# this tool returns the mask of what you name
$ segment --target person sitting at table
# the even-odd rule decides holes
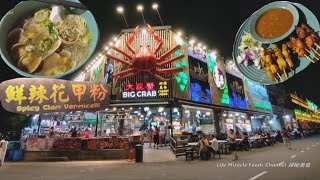
[[[201,136],[199,141],[198,143],[200,147],[199,146],[200,156],[201,160],[209,160],[209,157],[210,153],[209,155],[210,151],[209,153],[208,148],[209,145],[203,136]]]
[[[219,145],[218,140],[214,137],[216,136],[212,135],[211,146],[211,150],[213,154],[214,157],[215,153],[219,154],[219,158],[220,156]]]
[[[282,137],[280,130],[278,130],[276,135],[275,138],[276,143],[282,143],[283,142]]]
[[[270,146],[273,144],[270,132],[268,131],[266,134],[266,144]]]
[[[228,140],[230,144],[230,150],[234,152],[234,158],[232,160],[234,161],[238,159],[238,156],[236,150],[236,144],[237,146],[236,141],[236,137],[233,129],[230,129],[228,135]]]
[[[240,131],[238,129],[235,134],[236,135],[236,139],[242,139],[242,135]]]

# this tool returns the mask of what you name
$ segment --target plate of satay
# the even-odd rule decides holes
[[[319,43],[320,29],[319,21],[316,17],[308,8],[301,4],[284,1],[277,1],[266,5],[255,12],[243,23],[237,32],[233,46],[233,58],[238,69],[245,77],[261,84],[267,85],[280,83],[285,81],[292,77],[306,68],[311,64],[320,60],[320,47]]]

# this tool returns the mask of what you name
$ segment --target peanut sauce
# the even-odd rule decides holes
[[[284,34],[289,30],[293,23],[293,16],[291,12],[285,9],[281,8],[275,8],[277,9],[272,9],[261,15],[256,24],[256,31],[259,36],[268,39],[273,39],[279,37]]]

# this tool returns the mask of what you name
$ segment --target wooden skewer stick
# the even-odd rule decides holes
[[[313,63],[315,63],[310,57],[305,55],[305,57]]]
[[[311,52],[307,49],[305,47],[305,49],[309,54],[310,56],[311,54]],[[320,59],[318,58],[314,55],[314,59],[315,57],[318,61]]]
[[[318,48],[320,49],[320,45],[319,45],[316,43],[314,43],[317,47]]]
[[[285,69],[283,69],[283,71],[285,75],[286,81],[288,78],[288,77]]]
[[[290,73],[291,71],[293,77],[294,73],[294,72],[292,68],[290,68]]]
[[[283,80],[279,73],[277,73],[277,74],[280,79],[282,83],[283,81]]]
[[[312,49],[314,53],[315,52],[320,58],[320,53],[318,52],[316,52],[318,51],[313,48]]]

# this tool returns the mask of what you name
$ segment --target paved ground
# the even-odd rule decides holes
[[[154,179],[176,180],[180,179],[189,180],[247,180],[320,180],[320,158],[319,154],[320,146],[320,136],[315,136],[302,140],[294,141],[292,150],[287,150],[282,143],[272,147],[268,147],[260,149],[254,149],[248,152],[239,152],[240,158],[238,161],[232,161],[231,155],[225,155],[220,159],[214,159],[207,161],[202,161],[198,160],[192,161],[186,161],[181,157],[175,161],[161,162],[128,163],[127,161],[84,161],[62,162],[48,162],[44,163],[28,162],[13,163],[7,162],[0,169],[0,180],[90,180],[145,180]],[[293,167],[297,165],[311,166],[309,167]],[[237,166],[247,166],[245,167],[235,167]]]

